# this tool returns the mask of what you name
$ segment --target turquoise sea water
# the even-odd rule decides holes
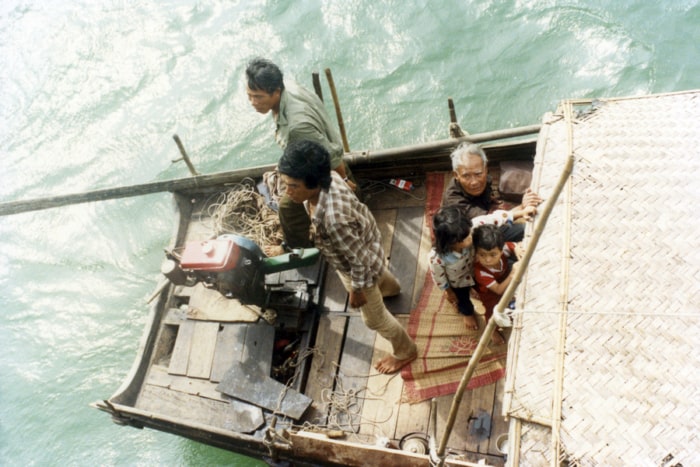
[[[700,88],[700,1],[507,1],[416,2],[351,0],[344,2],[300,1],[75,1],[5,0],[0,5],[0,202],[68,193],[187,176],[186,166],[170,162],[180,156],[171,135],[178,133],[199,171],[209,173],[276,161],[280,153],[272,141],[270,117],[256,114],[247,102],[242,77],[247,60],[260,54],[280,64],[287,76],[309,86],[311,72],[331,68],[340,99],[351,149],[373,149],[446,138],[449,119],[447,97],[453,97],[461,126],[472,133],[536,123],[563,98],[625,96]],[[153,195],[72,206],[0,218],[0,466],[219,465],[256,466],[262,462],[154,431],[118,427],[88,403],[109,397],[121,384],[135,357],[165,247],[173,230],[169,194]]]

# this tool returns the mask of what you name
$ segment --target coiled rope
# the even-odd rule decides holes
[[[267,205],[265,197],[256,191],[254,185],[246,183],[239,183],[227,192],[221,194],[216,202],[212,203],[207,210],[216,236],[227,233],[232,233],[246,237],[261,246],[282,244],[283,236],[278,215],[274,210]]]

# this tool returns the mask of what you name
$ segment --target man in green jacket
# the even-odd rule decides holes
[[[246,70],[247,84],[247,94],[250,102],[257,112],[264,114],[271,112],[275,127],[275,139],[279,146],[284,150],[290,142],[305,140],[316,142],[327,150],[331,158],[331,166],[350,187],[354,191],[356,187],[343,160],[343,147],[339,133],[332,124],[323,103],[318,96],[300,86],[291,84],[286,88],[280,68],[270,61],[262,58],[255,58],[248,65]],[[300,204],[292,202],[285,193],[279,202],[279,216],[287,247],[292,248],[308,247],[312,245],[309,236],[310,221],[307,213]],[[282,254],[282,248],[265,248],[268,255]]]

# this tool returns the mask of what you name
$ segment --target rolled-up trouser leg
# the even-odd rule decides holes
[[[394,357],[399,360],[404,360],[414,356],[417,351],[416,345],[411,339],[406,331],[391,313],[387,309],[384,304],[382,295],[377,284],[371,287],[362,289],[367,299],[367,303],[360,308],[361,314],[363,321],[368,328],[374,330],[391,343]],[[343,274],[338,272],[340,278],[348,292],[352,291],[351,284],[351,279]]]

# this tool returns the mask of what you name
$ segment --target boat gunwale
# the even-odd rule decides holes
[[[153,411],[136,408],[135,404],[146,381],[162,330],[168,310],[167,305],[173,292],[173,286],[168,286],[156,291],[158,299],[151,307],[138,350],[131,368],[118,390],[107,400],[90,404],[99,409],[112,414],[115,422],[155,428],[161,421],[168,432],[211,444],[214,440],[206,433],[213,433],[235,442],[235,451],[250,455],[258,456],[265,453],[266,448],[261,438],[179,418],[175,418]],[[193,213],[194,203],[193,196],[217,190],[225,190],[226,186],[249,177],[260,178],[265,171],[275,169],[273,164],[227,172],[225,181],[217,184],[205,185],[173,191],[174,209],[173,231],[169,246],[172,250],[184,241]],[[533,155],[536,138],[505,141],[487,141],[482,144],[487,153],[501,149],[519,146],[526,148],[533,147]],[[451,167],[450,161],[444,153],[436,152],[410,155],[410,161],[421,165],[433,162],[443,167]],[[376,179],[385,173],[373,169],[372,165],[383,159],[370,157],[350,161],[352,167],[361,171],[365,166],[369,170],[373,170]],[[455,147],[466,138],[454,138],[449,140],[450,145],[445,147]],[[223,441],[214,445],[230,450],[234,448]],[[359,449],[376,446],[359,443],[350,443]],[[406,166],[407,159],[402,159],[394,162]],[[256,446],[242,447],[239,443],[252,443]],[[498,162],[499,158],[490,158],[490,162]],[[476,465],[467,463],[457,465]],[[128,401],[134,405],[127,405]]]

